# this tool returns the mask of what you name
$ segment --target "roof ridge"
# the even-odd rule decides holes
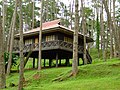
[[[57,19],[56,20],[48,21],[41,24],[43,25],[48,24],[52,24],[50,23],[55,24],[59,24],[61,21],[61,19]]]

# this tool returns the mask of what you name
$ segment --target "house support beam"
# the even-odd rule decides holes
[[[52,61],[52,59],[49,59],[49,67],[51,67]]]
[[[46,60],[46,59],[44,59],[44,66],[45,68]]]
[[[56,67],[58,67],[58,53],[56,53]]]
[[[69,59],[67,57],[66,62],[66,66],[69,66]]]
[[[59,61],[59,65],[61,66],[61,58]]]
[[[33,68],[35,68],[35,58],[33,58]]]
[[[84,58],[82,56],[83,66],[84,64]]]
[[[37,57],[37,69],[38,67],[38,61],[39,59]]]

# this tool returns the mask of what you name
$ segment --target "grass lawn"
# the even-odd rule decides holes
[[[65,67],[55,68],[44,69],[39,72],[36,70],[26,70],[25,73],[25,78],[26,82],[24,84],[24,90],[120,90],[120,60],[116,59],[112,60],[108,60],[107,62],[100,61],[94,62],[92,63],[94,64],[88,65],[79,66],[79,72],[77,76],[78,77],[72,77],[66,78],[68,74],[68,72],[73,68],[69,67]],[[12,73],[11,75],[7,77],[7,88],[3,90],[17,90],[17,87],[19,78],[19,74],[17,73]],[[63,79],[63,81],[52,81],[56,78],[59,78],[57,77],[62,77]],[[10,87],[9,84],[11,83],[13,83],[17,86],[13,87]],[[40,75],[37,79],[37,76],[35,79],[35,75]],[[37,73],[39,74],[36,74]]]

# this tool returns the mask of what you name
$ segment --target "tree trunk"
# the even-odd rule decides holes
[[[83,41],[84,39],[84,48],[83,52],[84,64],[87,64],[86,51],[86,26],[84,13],[84,11],[83,7],[84,9],[83,4],[84,3],[83,0],[81,0],[81,5],[82,17],[82,28],[84,37]]]
[[[12,19],[9,30],[7,41],[7,51],[8,53],[10,49],[10,45],[11,35],[13,25],[13,21],[15,10],[14,11],[12,18]]]
[[[34,17],[35,17],[34,13],[35,1],[33,0],[32,4],[33,2],[33,6],[32,10],[33,8],[32,13],[32,30],[34,27]]]
[[[6,79],[5,72],[5,68],[4,55],[4,46],[3,41],[4,43],[3,38],[3,33],[1,19],[1,9],[0,11],[0,89],[1,89],[5,88],[6,84]]]
[[[3,34],[3,41],[4,47],[3,47],[5,51],[5,47],[6,49],[5,44],[6,46],[5,40],[6,39],[5,34],[5,29],[6,19],[6,15],[7,7],[6,9],[7,0],[3,0],[3,18],[2,22]]]
[[[54,0],[52,0],[51,5],[51,20],[54,20],[54,13],[55,15],[54,8],[55,8],[54,5]]]
[[[103,36],[104,32],[103,34],[104,30],[103,17],[103,4],[101,4],[100,19],[100,30],[101,42],[101,49],[103,52],[103,45],[104,47],[103,43],[104,45]]]
[[[110,28],[109,26],[110,30],[109,28],[110,32],[110,58],[113,58],[113,51],[114,53],[113,48],[113,30],[112,25],[111,12],[111,8],[112,6],[111,5],[112,1],[110,0]]]
[[[115,47],[114,52],[114,57],[117,57],[117,53],[119,49],[119,42],[118,44],[119,40],[118,42],[119,39],[117,39],[119,35],[117,33],[117,27],[115,19],[115,1],[117,0],[113,0],[113,29],[114,27],[113,32],[114,38],[115,44],[114,42],[115,46],[114,44]]]
[[[106,61],[106,56],[105,43],[105,34],[104,27],[103,14],[103,3],[102,5],[100,15],[100,21],[101,33],[102,46],[103,58],[104,61]]]
[[[113,58],[113,36],[111,26],[112,26],[111,17],[111,12],[110,14],[109,9],[107,3],[109,1],[103,0],[103,5],[104,3],[105,10],[107,14],[108,23],[108,27],[110,32],[110,58]]]
[[[73,48],[73,58],[72,69],[72,73],[75,77],[77,75],[78,71],[78,37],[79,23],[79,16],[78,11],[79,13],[78,8],[79,5],[78,0],[75,0],[75,28],[74,35]]]
[[[119,42],[118,46],[119,44],[118,56],[120,60],[120,41]],[[118,40],[120,40],[120,29],[120,25],[119,27],[118,36]]]
[[[73,22],[73,14],[74,4],[74,0],[73,1],[73,2],[70,7],[72,8],[70,9],[72,9],[70,14],[71,22],[70,20],[71,25],[71,29],[73,29],[73,24],[72,26]]]
[[[23,49],[24,45],[23,44],[23,21],[22,8],[22,0],[19,0],[19,9],[20,7],[19,17],[20,25],[19,25],[20,39],[19,45],[20,47],[20,66],[19,77],[19,81],[18,90],[23,90],[24,74],[24,62]]]
[[[59,9],[55,8],[55,19],[57,19],[57,14],[58,10]],[[55,4],[55,7],[57,7],[56,1],[58,3],[60,1],[56,0],[54,4]]]
[[[41,70],[42,64],[41,65],[42,55],[42,19],[43,9],[42,11],[43,7],[43,1],[45,0],[41,0],[41,8],[40,21],[40,25],[39,38],[39,54],[38,58],[39,56],[38,66],[38,70]]]
[[[48,11],[49,8],[48,7],[49,3],[48,5],[49,1],[50,0],[47,0],[46,3],[46,20],[44,21],[49,21],[49,14],[48,16],[49,9]]]
[[[16,0],[15,5],[15,11],[13,20],[13,24],[11,36],[10,44],[10,48],[9,57],[7,69],[7,75],[11,74],[10,73],[10,71],[12,63],[12,56],[13,46],[14,38],[14,34],[16,22],[16,21],[17,7],[18,1]]]
[[[98,58],[100,58],[100,47],[99,46],[100,42],[99,37],[100,39],[100,29],[99,16],[99,10],[100,9],[96,8],[97,17],[96,22],[96,26],[97,34],[96,43],[96,47],[98,51]]]

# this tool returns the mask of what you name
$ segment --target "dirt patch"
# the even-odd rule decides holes
[[[37,72],[34,76],[33,74],[33,78],[36,80],[40,79],[40,74],[38,73]]]

